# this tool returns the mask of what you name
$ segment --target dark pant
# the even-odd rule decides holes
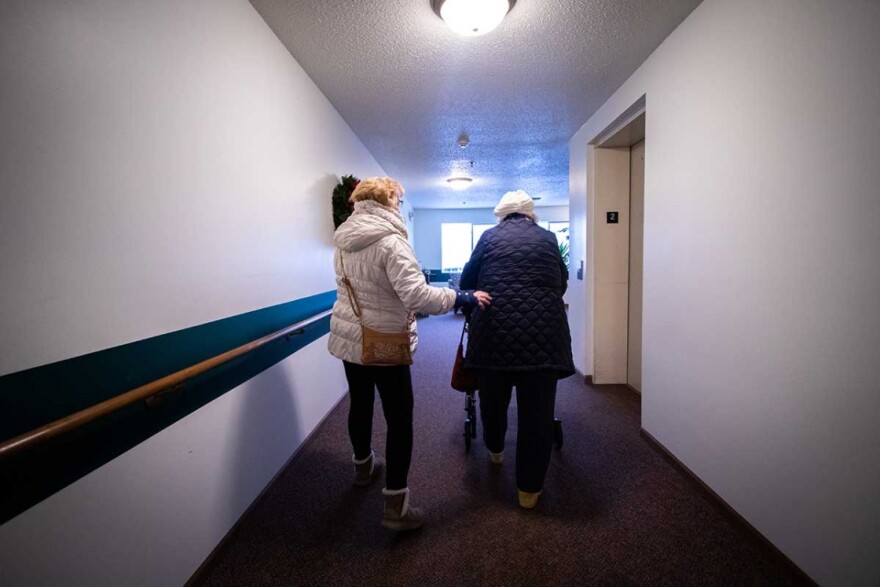
[[[407,488],[407,478],[411,460],[413,433],[413,394],[410,367],[406,365],[394,366],[366,366],[343,361],[350,394],[350,408],[348,422],[348,429],[356,460],[362,460],[370,456],[375,389],[378,389],[387,426],[386,451],[386,488],[390,490]]]
[[[507,414],[513,387],[516,387],[518,427],[516,451],[516,478],[518,490],[529,492],[542,491],[554,441],[554,411],[557,377],[554,371],[535,371],[531,372],[487,372],[481,375],[479,395],[484,442],[489,450],[496,453],[503,452],[507,426]]]

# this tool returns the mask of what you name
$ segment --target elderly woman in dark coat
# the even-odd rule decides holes
[[[479,397],[484,440],[494,464],[502,464],[508,412],[513,386],[517,390],[518,430],[516,454],[516,478],[520,506],[530,509],[535,506],[542,491],[554,440],[554,409],[557,381],[574,373],[569,327],[562,297],[567,287],[568,273],[560,254],[555,234],[537,225],[533,202],[525,191],[506,193],[494,210],[500,224],[482,235],[461,275],[461,289],[479,289],[492,294],[492,306],[474,312],[471,319],[465,365],[479,373]]]

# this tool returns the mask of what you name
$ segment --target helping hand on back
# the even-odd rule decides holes
[[[491,304],[492,298],[490,293],[478,290],[473,292],[474,297],[476,298],[480,309],[484,309]]]

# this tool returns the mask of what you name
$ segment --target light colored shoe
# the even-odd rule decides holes
[[[424,523],[424,515],[422,511],[416,508],[409,506],[409,490],[406,488],[399,490],[389,490],[385,488],[382,493],[386,496],[384,515],[380,525],[386,528],[397,531],[401,531],[414,530],[422,527]]]
[[[491,464],[500,465],[504,462],[504,455],[503,451],[498,453],[496,453],[489,451],[490,461],[493,463]]]
[[[542,492],[541,491],[533,493],[518,490],[518,498],[520,507],[527,509],[533,509],[537,504]]]
[[[368,486],[380,475],[384,467],[384,461],[371,452],[370,456],[365,459],[358,461],[353,456],[353,460],[355,467],[355,474],[353,484],[360,487]]]

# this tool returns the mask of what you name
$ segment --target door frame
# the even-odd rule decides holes
[[[587,242],[590,271],[588,287],[591,303],[587,310],[591,313],[592,331],[593,370],[592,379],[595,384],[627,384],[627,374],[629,299],[630,185],[630,160],[631,146],[645,140],[646,96],[643,95],[589,142],[587,156]],[[609,212],[618,212],[617,225],[610,224]]]

